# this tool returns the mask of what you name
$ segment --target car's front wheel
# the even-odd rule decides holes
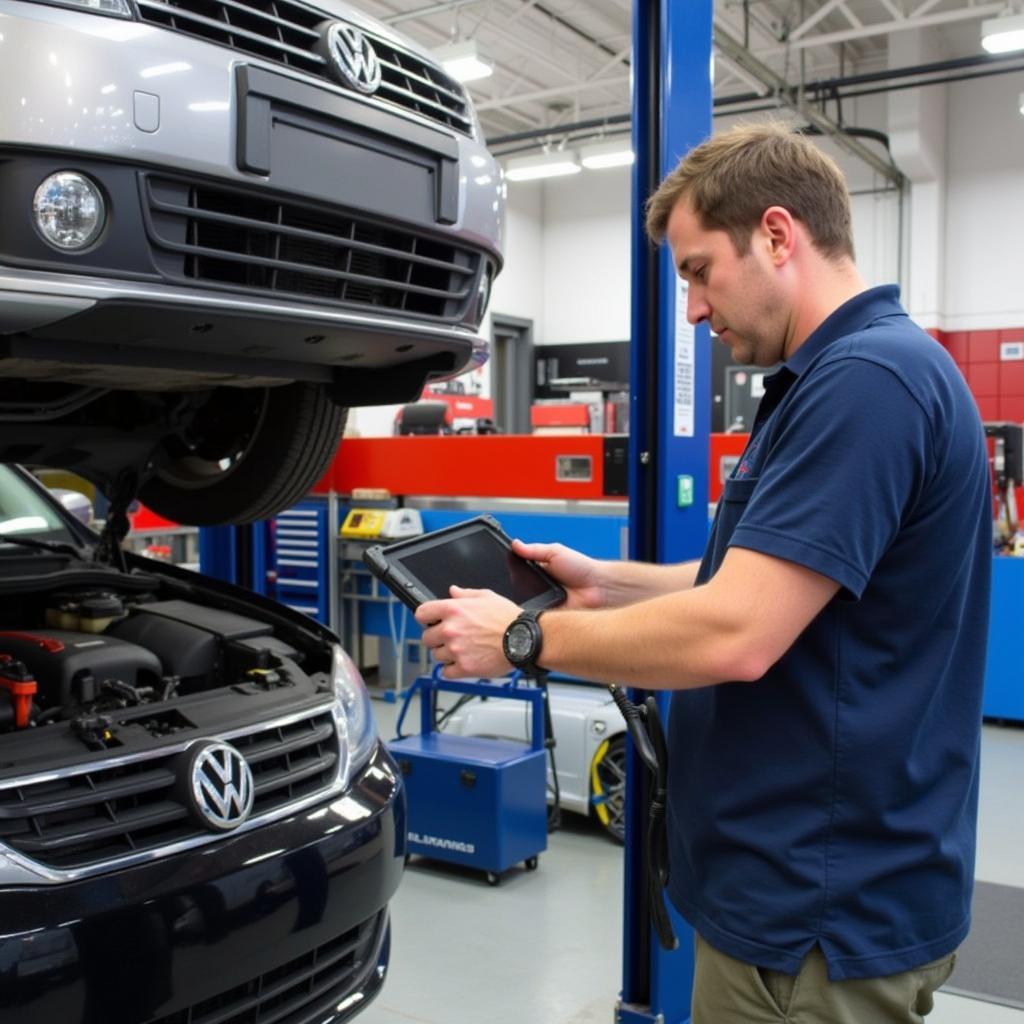
[[[621,734],[604,741],[595,753],[591,767],[591,805],[597,818],[611,839],[620,844],[624,843],[625,811],[626,755],[625,736]]]
[[[174,438],[156,464],[156,471],[140,487],[139,500],[160,515],[177,522],[199,526],[241,524],[266,519],[300,501],[327,469],[343,433],[347,410],[335,405],[321,387],[301,382],[283,386],[251,389],[220,389],[190,426],[188,438]]]

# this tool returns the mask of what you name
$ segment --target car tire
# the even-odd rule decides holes
[[[624,733],[604,741],[596,752],[591,765],[591,808],[608,836],[621,846],[624,842],[626,750]]]
[[[244,524],[266,519],[295,504],[306,495],[330,464],[343,432],[348,410],[335,405],[320,386],[301,383],[262,389],[234,401],[247,402],[245,435],[225,437],[205,450],[181,446],[160,463],[155,474],[140,487],[139,499],[156,513],[175,522],[199,526]]]

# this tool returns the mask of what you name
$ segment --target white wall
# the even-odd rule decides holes
[[[544,331],[535,335],[543,343],[563,343],[622,340],[630,336],[631,277],[630,235],[631,168],[585,170],[571,177],[550,180],[544,184],[543,222],[544,282]],[[511,184],[510,193],[518,186]]]
[[[534,335],[540,343],[567,343],[627,339],[630,333],[630,227],[631,179],[629,167],[597,171],[584,171],[576,176],[545,181],[543,206],[544,330]],[[899,200],[894,193],[857,194],[852,197],[853,228],[859,267],[870,285],[899,280]],[[829,142],[820,140],[823,149],[841,164],[853,191],[880,189],[886,182],[868,167]],[[885,129],[886,107],[883,98],[869,97],[843,107],[849,124]],[[719,118],[713,123],[716,133],[739,119]],[[513,183],[509,185],[510,198],[520,186]],[[510,265],[518,258],[510,247]],[[869,145],[884,153],[874,142]]]
[[[534,338],[544,335],[545,294],[544,187],[541,182],[520,182],[507,184],[507,240],[504,266],[495,283],[484,328],[485,334],[490,337],[490,312],[534,320]]]
[[[950,331],[1022,326],[1024,322],[1024,119],[1018,111],[1022,86],[1018,73],[962,82],[949,86],[948,117],[945,292],[944,327]]]
[[[900,215],[898,194],[891,192],[854,194],[851,198],[851,208],[856,262],[860,272],[869,286],[900,281],[899,265],[900,259],[899,231]]]

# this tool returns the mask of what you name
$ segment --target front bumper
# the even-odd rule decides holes
[[[347,404],[365,392],[364,376],[416,363],[419,384],[461,373],[486,359],[476,290],[499,267],[503,228],[503,186],[496,164],[479,141],[375,104],[338,86],[158,27],[15,0],[0,2],[0,376],[117,384],[85,367],[130,365],[193,373],[191,384],[356,381]],[[57,253],[41,239],[31,219],[32,194],[45,175],[68,168],[89,174],[105,192],[111,211],[109,226],[95,245],[79,254]],[[405,401],[418,387],[405,385],[372,395],[371,401]]]
[[[60,887],[0,889],[0,1018],[7,1024],[33,1024],[45,1020],[95,1024],[201,1024],[208,1020],[234,1024],[283,1007],[289,1024],[339,1024],[363,1007],[378,992],[386,972],[389,941],[387,905],[401,878],[406,836],[404,795],[396,770],[380,747],[372,760],[344,796],[280,822],[187,854]]]

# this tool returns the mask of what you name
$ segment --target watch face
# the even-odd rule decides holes
[[[533,645],[533,635],[527,623],[515,623],[510,629],[508,635],[508,653],[513,661],[523,660],[531,653]]]

